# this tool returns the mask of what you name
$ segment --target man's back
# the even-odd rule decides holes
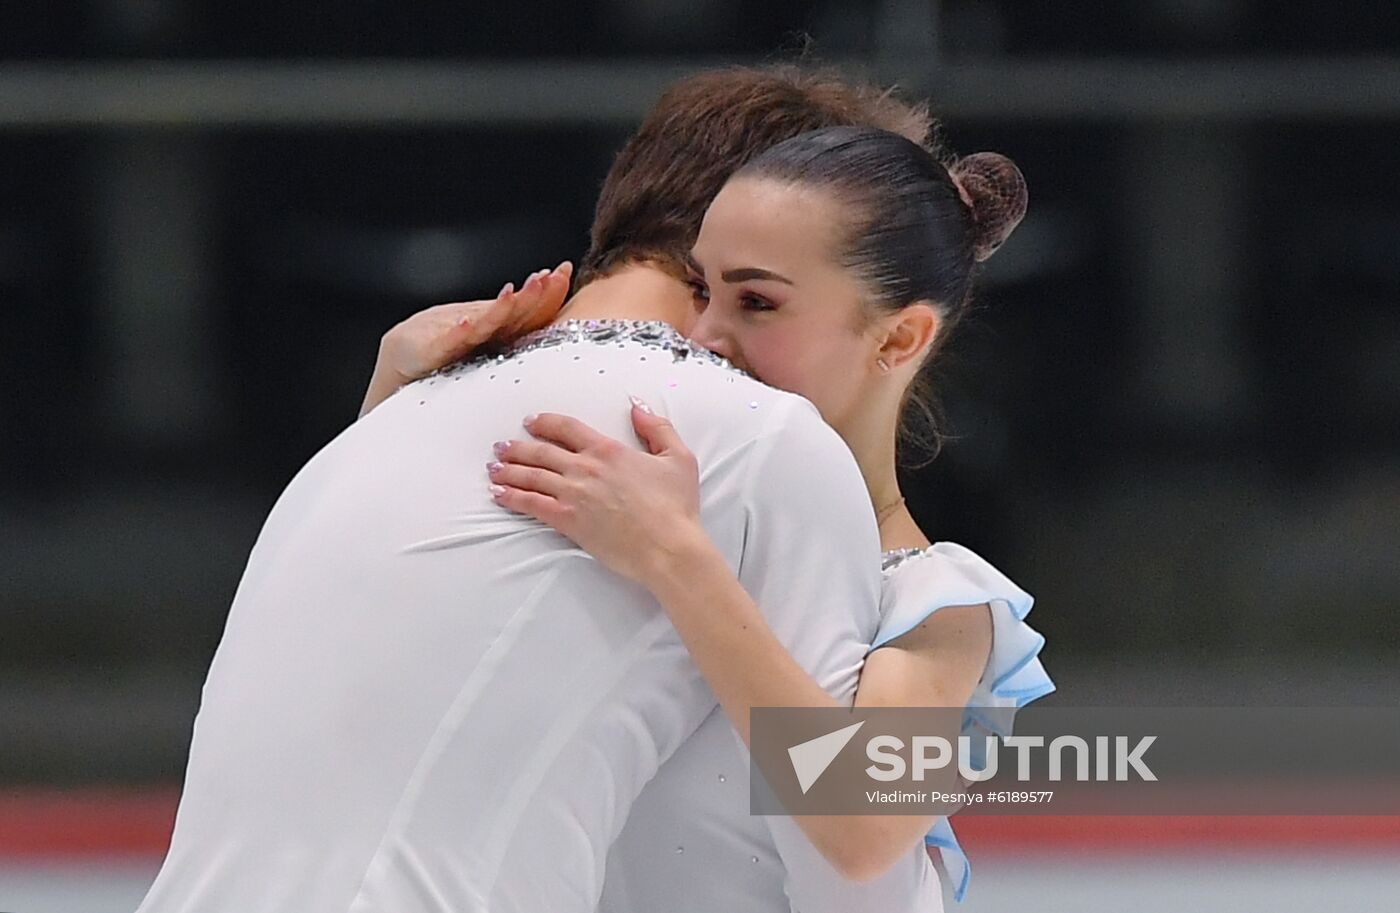
[[[460,367],[407,387],[318,453],[286,488],[254,548],[206,684],[170,855],[142,911],[168,911],[592,911],[601,888],[603,860],[640,788],[715,705],[667,617],[644,590],[610,573],[552,530],[493,505],[483,471],[493,440],[524,436],[519,420],[532,411],[566,412],[619,439],[631,441],[626,395],[640,395],[670,417],[699,458],[704,525],[795,656],[829,689],[851,682],[878,620],[878,545],[866,494],[851,456],[805,401],[758,385],[657,324],[602,322],[552,327],[511,357]]]

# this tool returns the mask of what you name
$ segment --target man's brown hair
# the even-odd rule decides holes
[[[710,71],[684,79],[667,91],[619,153],[602,186],[591,230],[591,243],[577,279],[579,287],[625,264],[648,261],[680,275],[684,258],[695,240],[707,208],[729,177],[751,158],[782,141],[812,130],[835,126],[869,126],[897,133],[934,151],[933,123],[925,106],[906,103],[887,90],[845,78],[835,71],[788,65]]]

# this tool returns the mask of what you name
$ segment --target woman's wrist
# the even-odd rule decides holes
[[[703,575],[711,567],[722,569],[725,574],[733,573],[699,522],[687,522],[664,536],[658,536],[651,544],[647,558],[642,566],[640,582],[665,605],[670,594],[694,585],[697,575]]]
[[[402,348],[396,340],[396,334],[402,334],[401,325],[386,332],[381,339],[370,381],[360,415],[362,417],[404,386],[419,378],[410,375],[401,370],[398,365],[402,360],[396,352],[396,347]]]
[[[396,371],[376,363],[360,412],[361,418],[371,411],[400,388],[406,383]]]

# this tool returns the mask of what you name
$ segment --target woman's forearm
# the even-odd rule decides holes
[[[683,543],[663,550],[645,584],[666,610],[696,664],[745,743],[749,744],[749,711],[751,707],[845,707],[818,685],[780,642],[723,557],[700,529]]]
[[[391,370],[384,368],[377,363],[358,416],[363,417],[397,391],[406,382]]]
[[[568,292],[573,265],[566,261],[553,270],[540,270],[526,279],[518,293],[510,283],[493,299],[435,305],[415,313],[392,328],[381,339],[374,371],[359,414],[362,418],[403,386],[468,355],[487,342],[511,339],[544,326],[557,314]]]
[[[722,556],[701,531],[679,546],[661,549],[654,572],[648,575],[647,585],[666,610],[691,655],[746,745],[750,745],[749,711],[753,707],[847,707],[832,697],[800,666],[775,635]],[[936,819],[932,816],[811,816],[793,816],[816,848],[848,879],[863,881],[877,877],[918,844]]]

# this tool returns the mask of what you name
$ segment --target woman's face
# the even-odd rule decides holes
[[[800,394],[812,402],[828,423],[840,429],[858,403],[879,351],[879,341],[861,303],[866,289],[838,260],[840,208],[836,201],[820,190],[759,178],[742,178],[726,184],[709,207],[693,250],[690,279],[701,311],[689,335],[694,341],[720,354],[771,386]]]

